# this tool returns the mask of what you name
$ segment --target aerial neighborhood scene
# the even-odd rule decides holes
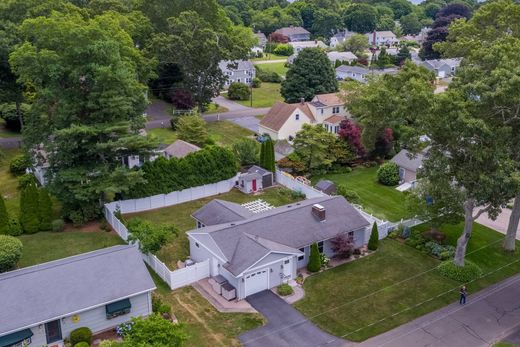
[[[309,347],[520,346],[520,206],[520,3],[515,0],[59,0],[0,0],[0,347],[178,347],[182,346]]]

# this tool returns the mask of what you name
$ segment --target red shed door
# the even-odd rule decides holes
[[[256,192],[257,190],[257,184],[256,179],[252,181],[252,190]]]

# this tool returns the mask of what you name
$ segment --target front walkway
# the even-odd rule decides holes
[[[207,278],[206,278],[192,284],[192,287],[196,290],[209,302],[220,312],[231,312],[254,313],[258,312],[245,300],[241,300],[239,301],[235,300],[229,301],[220,295],[215,292],[209,283]]]
[[[462,306],[457,302],[419,318],[392,330],[367,340],[357,346],[361,347],[384,346],[388,347],[417,346],[448,346],[467,347],[490,346],[518,329],[520,321],[520,274],[519,274],[487,288],[473,295],[469,295],[467,304]]]

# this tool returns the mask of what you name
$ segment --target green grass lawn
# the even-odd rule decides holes
[[[237,337],[242,333],[260,326],[264,323],[264,319],[260,314],[248,313],[225,313],[219,312],[202,296],[197,291],[191,287],[186,287],[171,291],[167,285],[150,268],[149,270],[157,287],[155,294],[164,302],[172,307],[172,311],[180,323],[184,324],[185,333],[189,336],[183,345],[188,347],[241,346]]]
[[[284,100],[283,99],[280,92],[281,85],[278,83],[269,83],[263,82],[259,88],[252,88],[253,102],[253,108],[271,107],[275,102]],[[250,100],[243,101],[234,101],[245,106],[251,106]]]
[[[286,61],[288,57],[287,56],[283,56],[277,55],[273,53],[264,53],[263,57],[261,58],[254,58],[250,60],[253,61],[263,61],[276,60],[280,60],[285,59]]]
[[[180,234],[160,250],[157,255],[170,269],[177,268],[177,260],[184,260],[189,254],[189,243],[185,232],[195,228],[195,222],[191,214],[212,200],[216,198],[238,203],[243,203],[259,199],[261,199],[275,206],[288,204],[297,200],[292,196],[290,191],[285,188],[274,187],[264,190],[264,192],[254,196],[245,194],[235,189],[231,190],[230,192],[164,208],[140,213],[126,215],[126,218],[139,217],[153,221],[155,223],[172,223],[179,228]]]
[[[124,244],[124,241],[116,234],[103,231],[67,231],[65,232],[40,232],[35,234],[18,236],[23,244],[23,253],[18,265],[19,268],[30,266],[54,260],[120,244]]]
[[[322,178],[330,180],[338,184],[346,185],[351,190],[356,191],[360,198],[359,204],[362,205],[365,211],[383,219],[397,222],[402,219],[408,218],[409,214],[405,206],[405,194],[398,191],[393,187],[388,187],[381,184],[377,181],[377,167],[367,168],[363,167],[359,167],[354,169],[351,173],[339,174],[328,174],[321,176],[316,176],[312,178],[313,185]]]
[[[4,198],[7,210],[9,214],[18,215],[20,193],[17,188],[18,184],[18,179],[9,172],[9,164],[12,158],[21,152],[19,149],[0,149],[0,150],[5,156],[2,161],[0,157],[0,193]]]
[[[310,277],[304,284],[306,294],[304,299],[294,305],[298,309],[324,330],[352,341],[361,341],[389,330],[457,300],[460,283],[441,276],[435,269],[439,261],[397,241],[388,239],[382,241],[376,253],[369,256]],[[475,230],[469,244],[467,258],[480,266],[486,274],[505,265],[507,266],[468,285],[469,294],[474,293],[483,288],[520,272],[520,254],[513,255],[505,253],[501,250],[501,242],[503,235],[481,225],[475,224]],[[462,224],[440,227],[447,235],[447,241],[453,245],[462,230]],[[419,229],[426,230],[428,226],[422,225]]]
[[[157,139],[160,143],[165,144],[170,144],[177,140],[177,133],[171,129],[168,124],[168,126],[164,128],[158,128],[147,130],[147,133],[151,135]]]
[[[226,108],[215,103],[209,103],[207,110],[202,114],[207,114],[222,113],[230,111]]]
[[[275,63],[263,64],[257,65],[259,69],[266,71],[272,71],[277,73],[282,76],[285,76],[288,70],[288,68],[286,67],[284,62],[278,62],[280,63]]]

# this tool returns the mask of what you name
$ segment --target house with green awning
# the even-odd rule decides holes
[[[0,274],[0,347],[21,346],[63,346],[63,340],[69,336],[71,331],[81,327],[89,327],[95,334],[111,329],[120,324],[128,321],[135,316],[146,316],[152,313],[151,294],[156,287],[143,261],[142,256],[137,247],[124,245],[108,248]]]

